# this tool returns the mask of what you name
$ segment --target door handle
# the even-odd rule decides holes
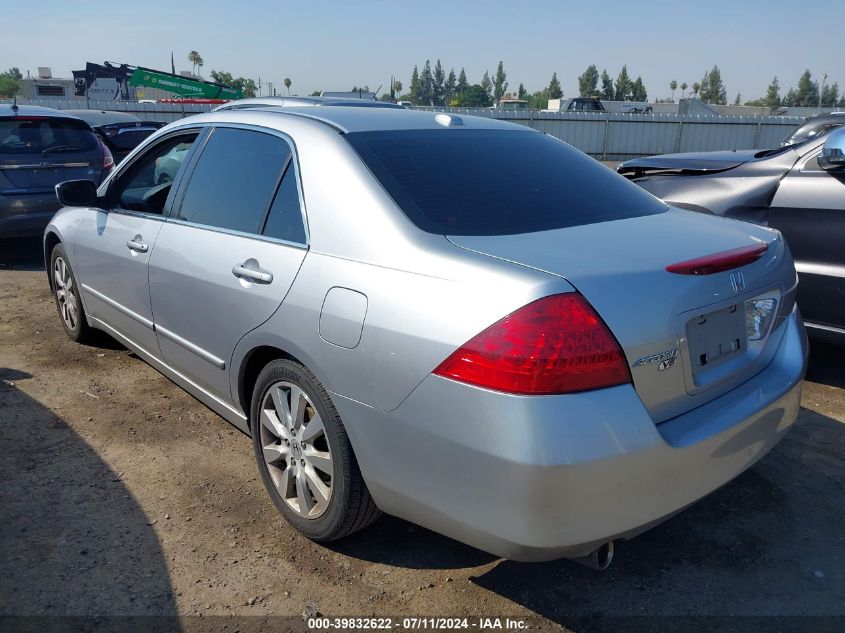
[[[270,284],[273,280],[273,276],[270,272],[260,269],[258,262],[254,259],[249,259],[242,264],[236,264],[232,269],[232,274],[236,277],[254,281],[255,283]]]
[[[126,242],[126,246],[131,250],[141,253],[146,253],[149,249],[149,245],[142,241],[142,237],[140,234],[129,240]]]

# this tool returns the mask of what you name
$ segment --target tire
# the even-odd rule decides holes
[[[305,536],[317,542],[327,542],[343,538],[373,523],[381,515],[365,484],[343,424],[327,392],[314,375],[305,366],[290,360],[274,360],[265,367],[258,377],[253,391],[250,417],[254,451],[261,478],[276,507],[288,522]]]
[[[49,275],[53,295],[63,328],[70,339],[80,343],[89,343],[94,341],[96,337],[96,331],[88,325],[87,318],[79,295],[77,282],[67,256],[61,244],[57,244],[51,253]]]

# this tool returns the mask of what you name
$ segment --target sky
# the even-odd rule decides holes
[[[178,71],[191,69],[186,54],[195,49],[205,58],[204,77],[213,69],[274,83],[279,91],[286,76],[292,80],[291,94],[308,94],[315,90],[350,90],[353,85],[387,89],[392,74],[408,88],[413,66],[440,59],[446,70],[465,68],[470,83],[478,83],[486,69],[492,75],[502,59],[511,92],[522,82],[530,93],[545,87],[556,71],[566,96],[577,96],[577,77],[592,63],[615,78],[624,63],[633,79],[641,74],[651,100],[670,96],[669,81],[699,82],[707,69],[718,64],[731,103],[739,91],[744,101],[762,96],[773,76],[778,75],[783,95],[807,68],[818,82],[824,72],[845,91],[842,27],[845,22],[845,0],[815,0],[811,5],[790,0],[627,1],[473,0],[358,0],[309,2],[280,0],[193,3],[158,0],[68,2],[64,0],[40,0],[36,3],[6,2],[2,10],[4,26],[0,47],[0,70],[15,66],[36,75],[38,66],[51,66],[55,77],[71,77],[71,70],[84,68],[85,62],[111,61],[169,71],[172,50]]]

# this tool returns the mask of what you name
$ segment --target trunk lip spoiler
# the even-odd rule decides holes
[[[769,247],[768,243],[762,242],[699,257],[666,266],[666,271],[676,274],[698,276],[707,275],[734,269],[752,263],[762,257]]]

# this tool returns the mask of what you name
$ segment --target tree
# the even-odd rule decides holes
[[[394,94],[397,99],[400,94],[403,87],[402,81],[398,80],[394,80],[392,87],[394,92]]]
[[[255,97],[257,92],[257,88],[256,84],[254,80],[250,78],[243,78],[241,77],[236,80],[236,84],[240,84],[239,86],[243,93],[246,98],[250,98]]]
[[[701,90],[701,84],[697,82],[694,82],[692,86],[693,95],[697,98],[700,90]]]
[[[671,92],[671,101],[674,102],[674,94],[678,87],[678,82],[675,80],[671,80],[669,85]]]
[[[420,81],[417,67],[415,64],[412,74],[410,84],[409,93],[411,102],[418,105],[419,101]]]
[[[687,91],[688,85],[686,82],[682,82],[684,83],[681,83],[680,87],[682,91],[682,95],[681,98],[684,98],[685,93],[686,89]]]
[[[818,91],[818,84],[812,80],[811,74],[809,70],[805,70],[798,82],[797,90],[795,96],[797,102],[790,105],[808,107],[817,106],[819,94]]]
[[[833,84],[825,86],[822,91],[821,100],[821,106],[826,107],[832,107],[836,106],[839,96],[839,92],[838,83],[833,83]]]
[[[215,82],[243,91],[245,97],[254,97],[257,91],[257,87],[254,80],[242,77],[234,78],[229,72],[212,70],[210,74],[211,78]]]
[[[188,55],[188,61],[192,63],[192,74],[196,76],[196,71],[198,64],[198,62],[202,59],[200,55],[196,50],[191,50]]]
[[[631,100],[637,102],[646,102],[648,99],[647,93],[641,78],[639,75],[633,83],[631,89]]]
[[[434,88],[434,81],[431,68],[430,60],[427,60],[422,71],[419,76],[419,98],[418,100],[421,105],[432,105],[432,100],[434,96],[433,92]]]
[[[506,74],[503,68],[503,63],[500,59],[494,78],[493,83],[494,89],[493,93],[494,97],[494,102],[497,103],[504,95],[508,86],[506,79]]]
[[[450,71],[447,77],[445,84],[445,102],[447,106],[450,105],[452,98],[455,93],[457,81],[454,71],[454,69],[450,69]]]
[[[631,101],[633,84],[631,81],[627,71],[627,65],[623,65],[622,69],[619,74],[616,81],[614,99],[617,101]]]
[[[706,103],[723,105],[727,103],[727,99],[726,90],[722,81],[720,70],[715,64],[712,69],[704,75],[700,87],[700,98]]]
[[[17,67],[12,67],[7,71],[0,74],[0,97],[14,97],[19,93],[22,84],[21,81],[23,77],[20,71]]]
[[[781,99],[779,93],[779,82],[777,76],[775,76],[769,85],[765,96],[762,100],[762,104],[772,109],[779,107],[781,104]]]
[[[597,87],[599,78],[599,74],[595,65],[590,65],[578,79],[579,89],[579,93],[581,97],[587,97],[594,96],[597,92]]]
[[[456,89],[459,94],[463,94],[463,93],[469,86],[465,71],[463,67],[462,67],[459,74],[458,81]]]
[[[488,97],[488,101],[492,99],[493,83],[489,76],[488,70],[484,72],[480,85],[487,95]]]
[[[229,86],[233,86],[234,79],[230,72],[212,70],[210,74],[212,81]]]
[[[733,104],[734,105],[739,106],[737,105],[741,105],[741,93],[737,93],[735,100]]]
[[[563,93],[561,85],[557,77],[556,72],[554,72],[551,79],[549,84],[546,90],[547,95],[547,99],[559,99],[563,97]]]
[[[458,96],[458,105],[462,107],[487,107],[492,105],[490,94],[480,84],[474,84],[467,87],[465,91]]]
[[[289,96],[290,94],[290,88],[292,84],[290,78],[285,78],[283,81],[288,93]]]
[[[439,58],[436,62],[433,78],[433,84],[432,95],[434,100],[439,103],[444,101],[445,95],[445,85],[444,87],[445,75]]]
[[[615,95],[614,86],[611,78],[604,68],[601,75],[601,82],[602,86],[601,93],[601,98],[608,101],[613,100]]]
[[[522,83],[520,83],[518,88],[517,97],[517,98],[521,100],[525,100],[527,96],[527,91]]]

